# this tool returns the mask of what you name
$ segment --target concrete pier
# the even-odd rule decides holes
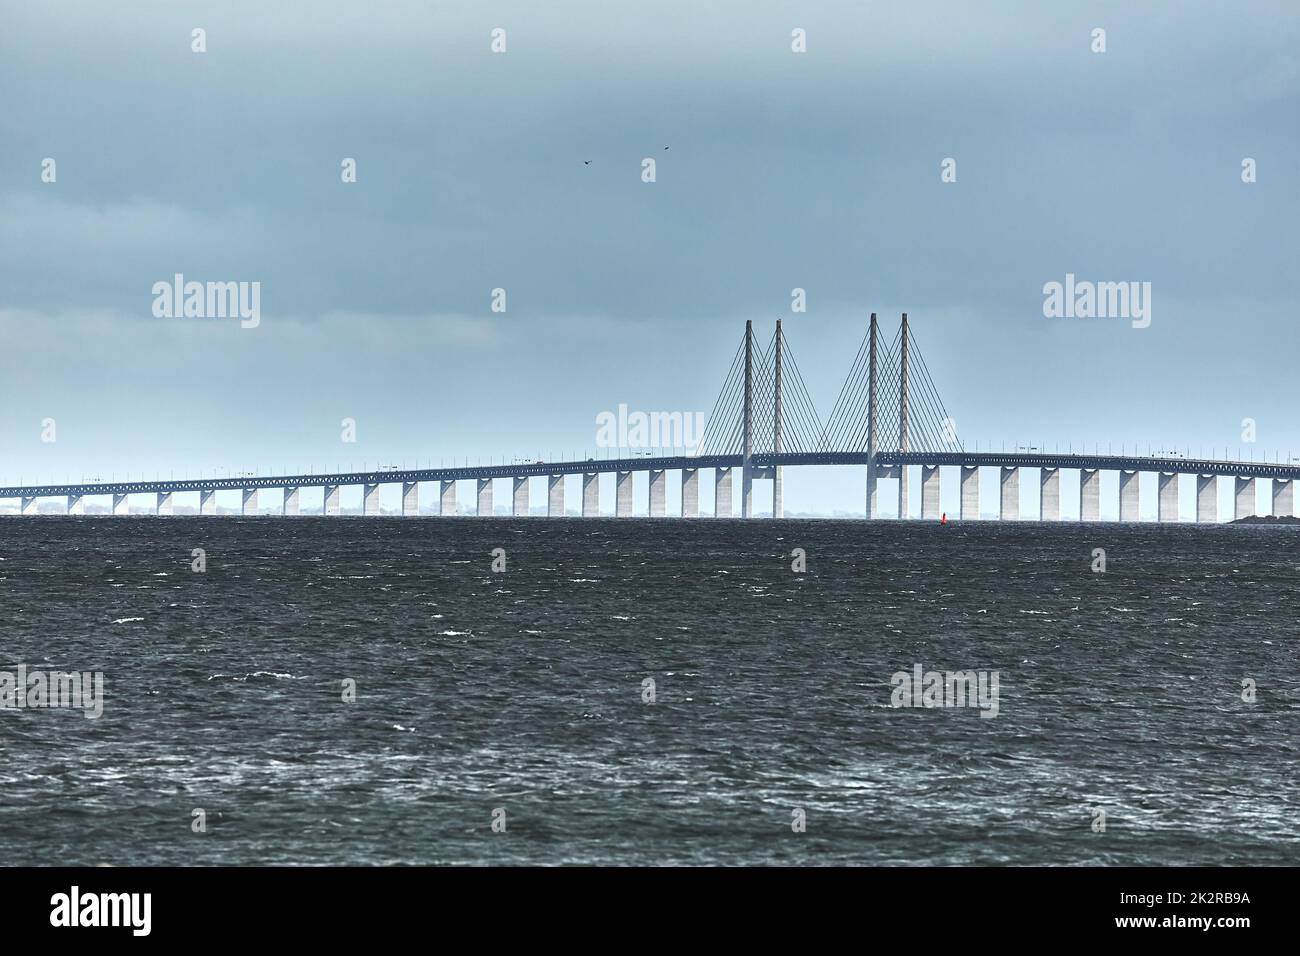
[[[68,495],[67,500],[66,511],[68,515],[77,516],[84,515],[85,511],[84,504],[84,498],[80,495]]]
[[[512,515],[516,517],[529,516],[529,479],[525,477],[514,477],[512,491]]]
[[[1139,522],[1139,472],[1120,470],[1119,475],[1119,521],[1124,522]]]
[[[1271,483],[1272,499],[1272,515],[1277,516],[1294,516],[1293,495],[1293,482],[1288,479],[1280,479],[1274,478]]]
[[[581,513],[583,517],[600,517],[599,473],[584,473],[582,477],[582,506]]]
[[[975,466],[960,466],[960,520],[978,520],[980,516],[979,507],[979,468]]]
[[[724,518],[733,518],[732,490],[731,486],[732,482],[731,468],[715,468],[715,517]]]
[[[478,478],[476,491],[477,491],[476,512],[479,517],[491,517],[493,513],[493,478]]]
[[[1198,475],[1196,489],[1196,522],[1201,523],[1218,523],[1218,508],[1217,477],[1213,475]]]
[[[172,516],[174,512],[173,492],[158,492],[156,496],[156,506],[155,513],[160,516]]]
[[[1015,467],[1007,467],[1003,466],[1000,470],[1000,520],[1019,520],[1020,516],[1019,493],[1019,469]]]
[[[752,466],[745,464],[741,470],[741,517],[750,519],[753,515],[752,509],[754,470]]]
[[[1060,475],[1059,468],[1041,468],[1040,473],[1040,521],[1060,521]]]
[[[439,510],[440,516],[453,516],[457,515],[456,480],[443,480],[440,483]]]
[[[633,512],[633,473],[629,471],[616,472],[616,482],[615,517],[631,517]]]
[[[898,487],[898,516],[899,520],[908,518],[910,508],[909,504],[908,483],[908,469],[906,465],[897,466],[899,484]]]
[[[340,514],[340,488],[336,485],[324,485],[323,506],[323,514],[329,516],[336,516]]]
[[[380,486],[376,483],[373,484],[367,483],[363,485],[363,516],[374,516],[380,514]]]
[[[283,489],[283,499],[282,514],[285,516],[298,516],[300,513],[300,488],[291,486]]]
[[[869,516],[875,518],[880,517],[879,506],[879,479],[894,479],[899,477],[900,469],[898,465],[888,466],[877,465],[876,470],[876,482],[872,483],[868,503]]]
[[[548,479],[548,494],[547,517],[564,517],[564,502],[565,482],[564,475],[550,475]]]
[[[1160,472],[1157,479],[1158,483],[1157,516],[1159,522],[1178,522],[1178,475],[1174,473],[1168,473]]]
[[[1256,502],[1255,479],[1236,477],[1234,481],[1234,518],[1237,519],[1252,516],[1256,513]]]
[[[940,471],[939,466],[923,465],[921,469],[922,495],[922,519],[938,519],[940,515]]]
[[[698,518],[698,469],[692,468],[683,468],[681,472],[681,517],[686,518]]]
[[[666,517],[666,484],[665,471],[661,469],[649,471],[648,513],[650,517]]]
[[[257,515],[258,499],[257,489],[242,489],[242,495],[241,516]]]
[[[419,514],[419,482],[402,482],[402,512],[403,516],[415,516]]]
[[[129,496],[125,494],[112,494],[112,514],[116,516],[125,516],[129,515]]]
[[[199,508],[200,515],[217,515],[215,490],[201,490]]]
[[[22,496],[20,503],[20,513],[24,516],[33,516],[38,513],[36,504],[37,500],[35,497]]]
[[[1096,469],[1080,469],[1080,520],[1084,522],[1096,522],[1100,520],[1100,471]]]

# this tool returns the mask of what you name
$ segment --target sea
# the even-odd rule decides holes
[[[888,521],[329,517],[49,517],[0,519],[0,703],[10,673],[9,706],[0,709],[0,861],[7,865],[1219,865],[1300,864],[1300,588],[1300,532],[1290,527]],[[85,698],[18,702],[17,670],[100,675],[96,717]],[[985,696],[958,693],[964,673]]]

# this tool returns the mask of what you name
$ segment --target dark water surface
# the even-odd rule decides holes
[[[749,863],[1300,864],[1300,656],[1297,629],[1300,536],[1294,528],[772,521],[312,518],[52,518],[0,519],[0,669],[103,670],[107,700],[100,720],[61,710],[0,711],[0,860],[7,864]],[[889,677],[918,663],[930,670],[999,670],[1000,714],[988,720],[971,708],[893,709]],[[507,573],[491,573],[491,549],[506,549]],[[207,573],[191,572],[191,549],[206,549]],[[792,573],[790,551],[807,550],[807,573]],[[193,809],[207,811],[207,833],[191,832]],[[1093,548],[1106,549],[1107,572],[1092,573]],[[806,833],[791,832],[794,809],[806,812]],[[356,680],[357,702],[342,701],[344,679]],[[655,680],[656,703],[642,703],[644,679]],[[506,833],[491,830],[495,808],[505,809]],[[1094,807],[1106,811],[1106,832],[1093,832]],[[1242,701],[1245,678],[1257,681],[1257,700]]]

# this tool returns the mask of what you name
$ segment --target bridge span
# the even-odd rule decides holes
[[[41,499],[65,499],[67,514],[84,514],[86,497],[108,496],[112,515],[128,515],[131,496],[153,496],[153,515],[173,514],[176,494],[196,494],[199,514],[215,515],[217,491],[241,491],[241,514],[258,514],[258,492],[270,489],[282,492],[281,515],[299,515],[302,488],[323,488],[321,514],[340,514],[340,488],[361,487],[363,515],[380,514],[380,488],[400,484],[402,515],[418,515],[421,484],[435,486],[440,515],[457,514],[457,484],[470,482],[477,516],[493,515],[495,483],[505,481],[513,516],[530,514],[529,478],[547,478],[547,515],[564,516],[566,479],[581,481],[581,516],[600,516],[600,475],[614,473],[614,516],[633,515],[633,474],[648,473],[647,515],[666,517],[666,474],[680,472],[680,517],[699,518],[700,471],[714,472],[712,517],[736,517],[733,501],[738,497],[740,517],[754,517],[754,481],[771,480],[772,516],[783,517],[783,472],[786,467],[864,466],[866,481],[864,511],[867,519],[879,517],[879,480],[897,480],[897,517],[939,519],[942,470],[959,484],[958,520],[980,518],[980,471],[996,470],[999,518],[1013,521],[1021,516],[1021,469],[1036,470],[1039,520],[1061,520],[1061,471],[1079,472],[1079,521],[1100,521],[1101,473],[1118,474],[1118,520],[1139,520],[1140,473],[1155,474],[1157,519],[1178,521],[1180,480],[1194,481],[1196,522],[1218,522],[1218,479],[1231,481],[1233,519],[1262,514],[1256,480],[1270,481],[1268,514],[1295,516],[1293,482],[1300,477],[1300,464],[1123,454],[967,451],[961,444],[918,352],[905,315],[892,343],[884,344],[874,315],[829,420],[824,425],[811,402],[778,320],[767,348],[757,349],[750,322],[695,454],[335,473],[1,486],[0,499],[17,499],[21,515],[36,515]],[[921,507],[909,507],[909,471],[920,468]],[[738,471],[740,480],[733,496],[733,474]]]
[[[493,515],[495,482],[506,482],[512,515],[530,515],[529,478],[547,477],[547,515],[563,517],[565,480],[571,477],[581,481],[582,517],[601,515],[599,476],[615,474],[615,516],[633,515],[632,475],[649,474],[646,515],[667,517],[666,474],[680,472],[680,517],[736,517],[731,475],[746,468],[742,455],[686,455],[337,473],[10,486],[0,488],[0,499],[18,499],[22,515],[34,515],[42,499],[64,499],[68,515],[84,513],[85,498],[110,498],[114,515],[127,515],[131,496],[152,496],[153,514],[171,515],[176,495],[193,495],[200,514],[216,514],[216,491],[241,491],[243,515],[258,514],[258,491],[281,492],[281,515],[300,515],[299,494],[303,488],[324,488],[322,514],[338,515],[341,488],[362,488],[363,514],[379,514],[379,489],[386,485],[401,485],[402,515],[419,514],[420,485],[433,485],[441,515],[457,514],[457,484],[468,481],[478,516]],[[1138,521],[1140,472],[1157,475],[1157,513],[1160,521],[1178,521],[1178,480],[1195,480],[1197,522],[1218,522],[1218,479],[1232,481],[1234,519],[1257,514],[1294,515],[1293,482],[1300,477],[1300,465],[1176,457],[1005,452],[876,452],[876,478],[906,479],[904,469],[921,468],[921,508],[899,516],[939,519],[941,474],[945,467],[960,484],[960,507],[954,519],[979,519],[981,469],[995,469],[1001,520],[1018,520],[1021,508],[1021,469],[1036,469],[1040,520],[1060,520],[1060,474],[1073,469],[1080,473],[1079,521],[1100,521],[1100,473],[1119,474],[1118,513],[1121,521]],[[773,479],[775,469],[793,466],[867,466],[872,456],[865,452],[794,452],[751,455],[752,480]],[[708,469],[714,471],[714,507],[702,512],[699,506],[699,472]],[[1271,506],[1257,500],[1256,479],[1271,480]],[[878,501],[871,500],[866,517],[879,517]],[[752,498],[748,509],[741,503],[740,516],[753,515]],[[782,515],[774,498],[772,515]]]

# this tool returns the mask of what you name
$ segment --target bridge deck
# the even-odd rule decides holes
[[[341,486],[522,477],[693,468],[739,467],[743,463],[740,455],[648,457],[438,468],[319,474],[9,486],[0,488],[0,498],[25,498],[275,488]],[[876,453],[878,465],[927,465],[1117,470],[1300,480],[1300,464],[1159,457],[1013,452],[887,452]],[[754,466],[865,465],[869,459],[866,452],[807,452],[752,455]]]

